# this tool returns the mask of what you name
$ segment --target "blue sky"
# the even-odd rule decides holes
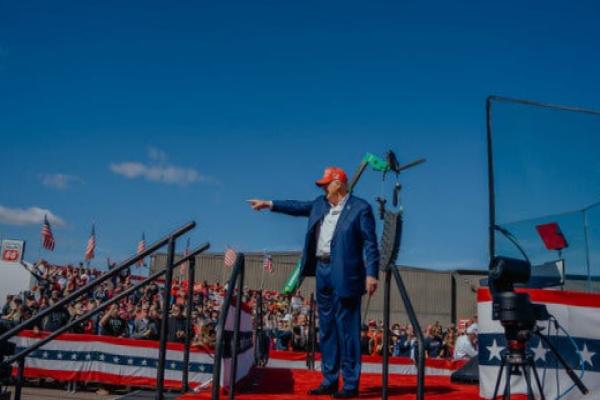
[[[0,162],[4,183],[0,195],[0,237],[28,240],[27,259],[37,258],[39,251],[40,213],[31,207],[48,210],[59,219],[53,225],[57,246],[53,254],[42,251],[42,256],[57,262],[80,262],[91,225],[95,221],[98,245],[96,262],[102,266],[106,257],[121,259],[133,251],[143,231],[149,242],[190,219],[199,222],[191,243],[209,240],[216,252],[230,245],[244,251],[300,249],[306,224],[303,220],[251,212],[243,200],[253,197],[310,199],[320,194],[312,183],[327,165],[339,165],[351,174],[366,151],[381,154],[392,147],[403,162],[425,156],[429,162],[403,175],[406,228],[399,263],[434,268],[481,268],[487,265],[487,196],[484,100],[491,93],[600,108],[600,57],[598,49],[600,6],[595,2],[505,2],[498,4],[451,2],[244,2],[223,4],[108,1],[96,4],[76,2],[5,2],[0,5]],[[370,172],[360,183],[355,193],[371,201],[379,194],[380,177]]]

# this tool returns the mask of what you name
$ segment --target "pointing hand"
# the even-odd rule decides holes
[[[249,199],[247,201],[253,209],[257,211],[271,207],[271,202],[266,200],[254,199]]]

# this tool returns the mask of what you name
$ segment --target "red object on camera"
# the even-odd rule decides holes
[[[568,243],[559,226],[558,223],[553,222],[545,224],[538,225],[535,227],[544,243],[545,247],[549,250],[555,250],[559,251],[567,247],[568,247]]]

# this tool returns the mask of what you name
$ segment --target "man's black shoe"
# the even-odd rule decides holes
[[[352,398],[357,398],[359,393],[358,389],[350,390],[344,389],[338,392],[337,392],[332,395],[333,398],[345,398],[343,399]]]
[[[337,385],[326,386],[321,384],[318,388],[312,389],[308,391],[309,396],[310,395],[332,395],[337,392]]]

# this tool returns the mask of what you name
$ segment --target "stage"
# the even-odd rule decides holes
[[[244,388],[236,393],[236,398],[248,400],[304,400],[308,398],[307,393],[309,389],[319,385],[321,378],[320,372],[294,369],[274,368],[254,368]],[[428,400],[462,400],[479,399],[479,385],[451,384],[449,376],[428,376],[426,380],[425,395]],[[414,399],[416,391],[416,376],[390,375],[389,399]],[[381,399],[381,375],[377,374],[363,373],[361,378],[360,393],[360,399]],[[203,392],[183,395],[178,400],[203,400],[211,398],[210,389]],[[316,396],[314,398],[329,398],[329,396]],[[221,398],[227,398],[223,394]]]

